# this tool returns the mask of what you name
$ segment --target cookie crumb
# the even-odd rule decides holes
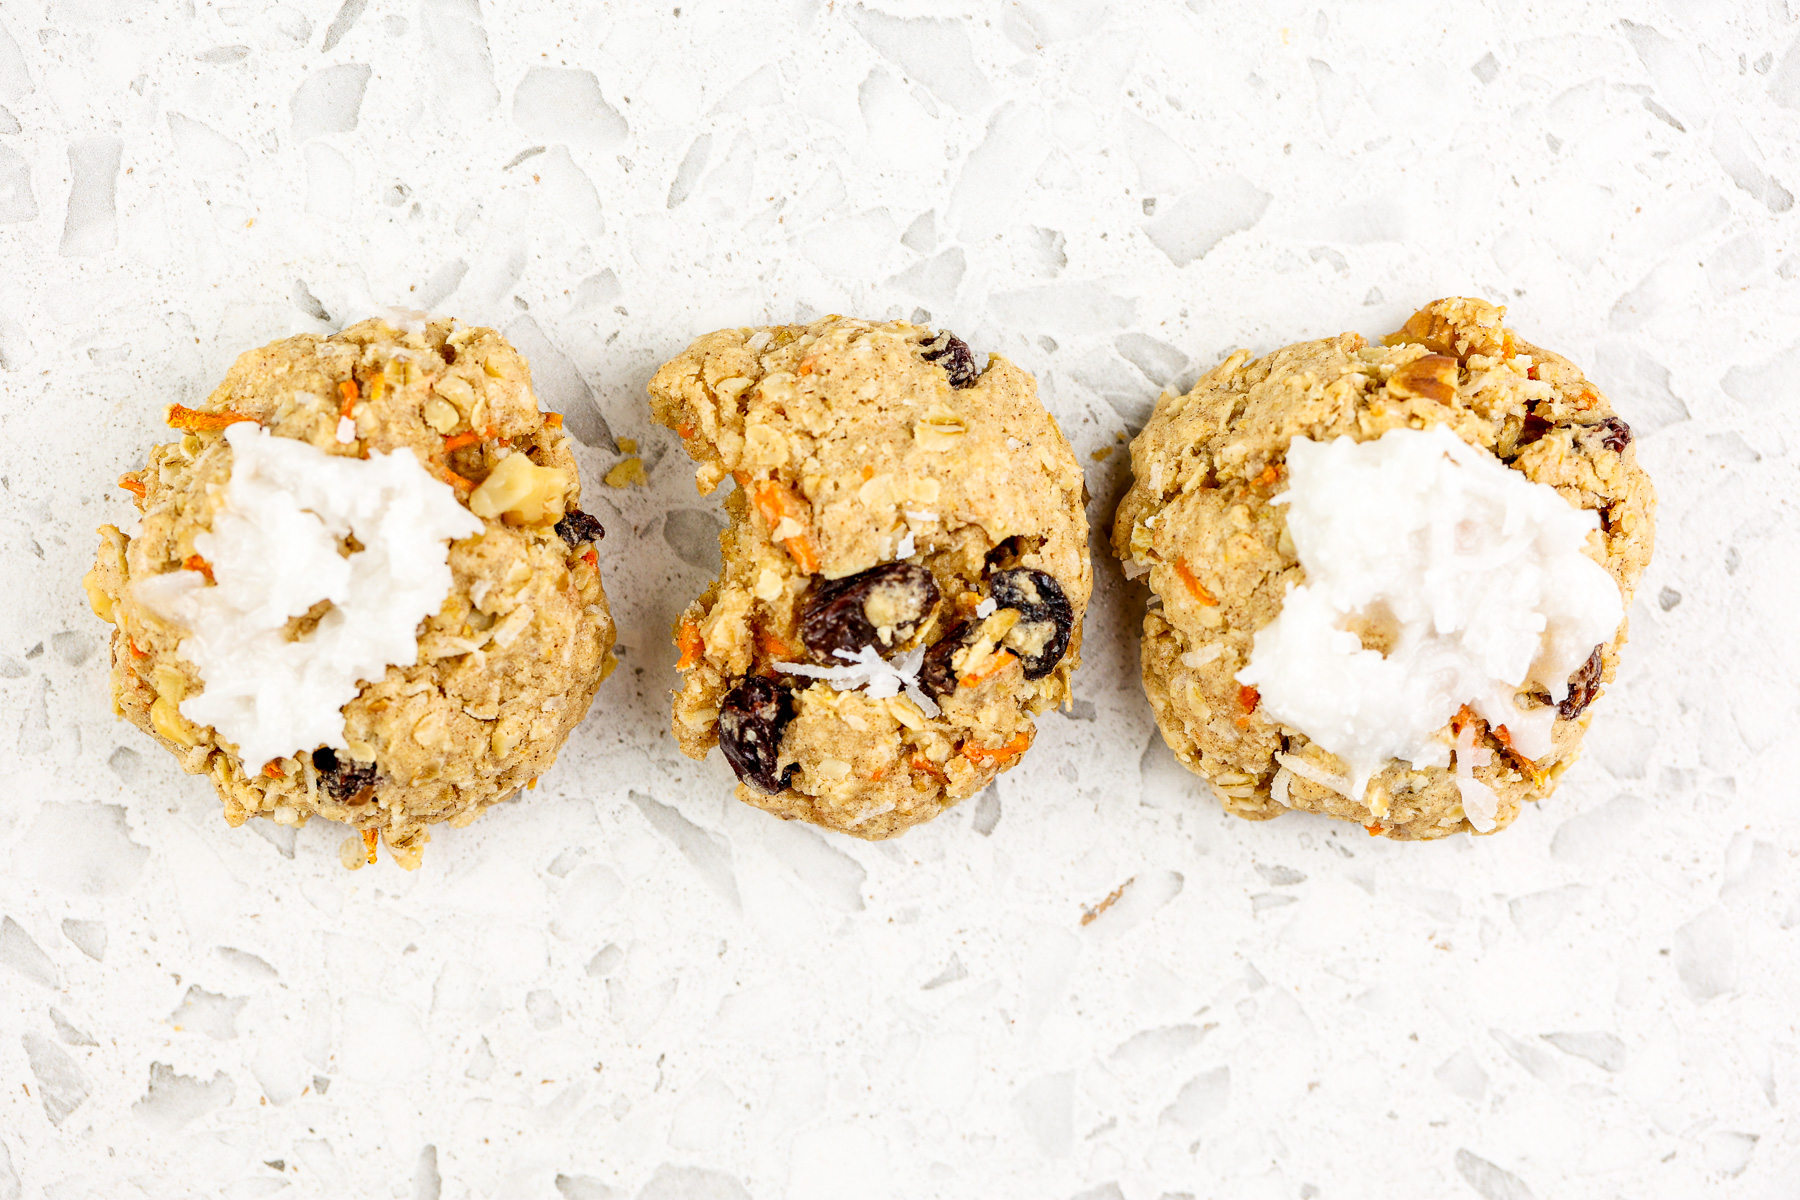
[[[1122,896],[1124,892],[1136,880],[1134,875],[1116,888],[1094,907],[1085,909],[1079,923],[1085,927],[1109,910]]]
[[[647,473],[640,458],[634,455],[623,460],[608,471],[604,477],[604,482],[609,486],[619,490],[633,484],[648,487]],[[621,446],[631,439],[621,439]]]

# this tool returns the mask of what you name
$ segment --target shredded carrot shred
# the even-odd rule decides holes
[[[676,432],[684,441],[693,438],[695,431],[695,427],[690,423],[684,422],[676,426]]]
[[[446,482],[459,489],[473,491],[477,485],[472,481],[446,467],[442,471],[442,476]]]
[[[985,760],[1004,762],[1020,755],[1030,746],[1032,738],[1030,732],[1022,731],[1000,747],[986,747],[971,743],[965,743],[960,750],[963,756],[979,766]]]
[[[1384,832],[1384,827],[1377,823],[1364,826],[1367,833],[1372,837],[1378,836]]]
[[[941,783],[948,783],[948,777],[941,767],[928,757],[921,753],[914,753],[909,760],[909,768],[915,772],[923,772],[934,777]]]
[[[888,769],[885,766],[874,769],[867,777],[871,782],[878,782],[884,778]]]
[[[704,654],[704,642],[696,622],[690,619],[684,619],[679,625],[675,642],[682,653],[677,665],[677,670],[688,670],[700,662]]]
[[[1513,763],[1530,781],[1535,786],[1542,786],[1547,776],[1547,772],[1524,754],[1516,747],[1509,729],[1504,725],[1490,727],[1489,734],[1497,740]]]
[[[875,470],[873,466],[869,464],[865,464],[861,469],[861,473],[862,477],[865,482],[871,480],[875,474]]]
[[[172,404],[165,409],[165,423],[184,432],[216,432],[236,423],[247,421],[257,421],[255,417],[233,410],[214,413],[189,408],[179,404]]]
[[[480,432],[469,430],[460,434],[453,434],[445,438],[445,454],[487,440],[495,434],[495,429],[491,425]]]
[[[590,544],[579,557],[591,567],[597,570],[597,553]]]
[[[792,656],[792,649],[778,634],[765,628],[758,631],[758,639],[759,645],[765,656],[781,660],[789,660]]]
[[[138,647],[134,640],[127,639],[128,648],[130,653],[133,657],[141,659],[150,657],[149,652],[143,650]]]
[[[195,552],[184,559],[182,565],[186,569],[196,571],[203,575],[209,585],[215,583],[214,575],[210,563]]]
[[[263,766],[262,770],[262,774],[270,778],[285,778],[286,774],[279,764],[279,760],[272,759]]]
[[[1251,715],[1255,710],[1260,698],[1258,690],[1254,686],[1244,685],[1239,688],[1238,695],[1239,702],[1245,712],[1234,719],[1235,726],[1240,729],[1247,729],[1251,721]]]
[[[118,483],[120,488],[129,492],[142,500],[147,494],[147,484],[141,479],[131,474],[120,476]]]
[[[361,832],[366,851],[366,862],[371,865],[377,863],[377,849],[378,831],[373,829],[366,829]]]
[[[784,545],[790,556],[801,569],[810,574],[818,572],[822,564],[816,550],[806,536],[802,534],[785,540]]]
[[[1509,360],[1516,355],[1516,348],[1514,340],[1510,332],[1504,332],[1502,342],[1503,356]]]
[[[1218,606],[1218,600],[1199,580],[1187,563],[1185,557],[1178,557],[1174,564],[1175,571],[1186,588],[1200,604],[1208,606]]]
[[[959,687],[973,687],[994,676],[1004,669],[1016,656],[1009,651],[1001,650],[992,656],[981,668],[959,678]]]
[[[1265,488],[1273,486],[1279,480],[1280,472],[1275,464],[1271,463],[1266,465],[1262,472],[1252,481],[1254,486]]]
[[[1464,725],[1481,720],[1479,716],[1471,706],[1464,703],[1450,721],[1452,733],[1460,735]]]
[[[352,415],[352,409],[359,398],[359,390],[355,379],[343,381],[338,385],[341,399],[340,408],[340,417],[347,418]]]
[[[772,480],[757,481],[752,491],[752,501],[772,532],[786,516],[804,527],[810,518],[810,509],[784,485]],[[810,539],[804,530],[800,533],[782,540],[782,544],[796,564],[809,574],[819,572],[820,559]]]
[[[557,412],[544,413],[544,424],[552,428],[561,428],[565,422],[562,414]]]
[[[800,363],[798,370],[798,375],[805,376],[813,374],[816,368],[814,358],[809,356]]]
[[[538,783],[538,777],[532,776],[528,781],[526,786],[528,790],[535,790]]]

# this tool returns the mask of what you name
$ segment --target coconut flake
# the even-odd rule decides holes
[[[1499,802],[1497,794],[1484,782],[1474,777],[1473,767],[1489,765],[1494,753],[1484,747],[1476,748],[1474,722],[1466,722],[1458,734],[1455,745],[1455,773],[1465,815],[1473,828],[1482,833],[1490,832],[1496,827]]]
[[[853,827],[862,825],[866,822],[893,810],[895,806],[894,802],[890,800],[883,803],[862,813],[855,818],[850,820],[848,824]]]
[[[975,609],[975,618],[984,620],[997,609],[997,601],[992,597],[987,597],[978,603]]]
[[[1352,782],[1348,778],[1325,771],[1302,757],[1288,752],[1277,751],[1274,756],[1279,763],[1294,774],[1354,800],[1360,798],[1352,790]]]
[[[787,673],[827,681],[837,692],[863,689],[871,699],[887,699],[904,693],[928,717],[938,717],[941,708],[919,687],[918,673],[924,661],[925,648],[921,646],[902,652],[892,661],[884,660],[872,646],[866,646],[854,653],[835,649],[834,655],[847,661],[845,666],[822,666],[804,663],[778,661],[772,665]]]
[[[908,559],[916,553],[916,546],[914,534],[910,530],[902,536],[895,549],[895,558],[901,560]]]
[[[1522,754],[1534,759],[1550,752],[1554,705],[1524,711],[1514,697],[1527,689],[1561,695],[1572,672],[1618,628],[1623,604],[1612,577],[1583,551],[1598,518],[1439,426],[1428,430],[1395,429],[1370,442],[1291,440],[1287,460],[1292,486],[1273,502],[1289,504],[1287,524],[1307,581],[1288,590],[1278,617],[1256,633],[1250,662],[1235,678],[1256,687],[1270,716],[1301,731],[1348,766],[1354,798],[1390,759],[1406,759],[1416,767],[1450,765],[1447,747],[1437,734],[1465,702],[1493,726],[1505,725]],[[1381,630],[1388,653],[1363,647],[1359,624]]]
[[[187,630],[177,652],[195,666],[204,689],[179,704],[181,714],[235,744],[247,769],[324,745],[349,750],[341,710],[359,691],[360,681],[380,679],[388,666],[418,661],[417,623],[440,609],[452,585],[446,541],[479,533],[484,524],[460,505],[450,487],[429,474],[409,449],[373,454],[367,459],[331,455],[303,441],[273,436],[244,421],[225,430],[234,463],[210,531],[195,537],[195,551],[209,562],[216,584],[208,587],[198,571],[176,571],[137,581],[133,591],[149,608]],[[287,623],[324,599],[333,605],[310,634],[294,642],[286,638]],[[364,549],[342,556],[341,541],[353,532]]]
[[[341,444],[348,444],[354,441],[356,436],[356,427],[354,421],[349,416],[340,416],[337,423],[335,433],[336,441]]]
[[[1184,652],[1180,657],[1180,662],[1189,669],[1197,670],[1224,655],[1226,648],[1222,642],[1211,642],[1195,650]]]

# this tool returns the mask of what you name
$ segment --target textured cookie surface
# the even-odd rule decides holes
[[[889,837],[976,793],[1030,746],[1035,715],[1068,699],[1090,587],[1082,475],[1068,442],[1036,397],[1033,379],[997,354],[979,371],[966,344],[910,324],[829,317],[807,326],[723,330],[701,338],[657,373],[650,386],[654,414],[684,438],[704,493],[732,477],[721,577],[684,614],[676,630],[684,678],[673,704],[673,731],[686,754],[701,758],[720,740],[739,777],[738,797],[773,812],[868,838]],[[843,690],[794,666],[825,670],[868,651],[902,665],[920,658],[917,689],[931,704],[872,685]]]
[[[142,514],[130,534],[105,525],[96,566],[85,581],[96,613],[112,623],[112,683],[118,712],[176,753],[186,771],[210,777],[234,826],[256,815],[297,826],[314,815],[356,826],[371,847],[379,834],[403,865],[416,866],[432,822],[466,823],[546,770],[612,664],[613,627],[592,547],[599,525],[580,511],[577,469],[556,416],[539,413],[526,362],[496,332],[437,318],[399,328],[377,318],[327,338],[298,335],[243,354],[200,409],[171,408],[167,418],[184,436],[152,449],[147,466],[122,478]],[[180,570],[209,570],[194,543],[211,525],[234,461],[222,429],[243,419],[336,456],[407,450],[479,518],[482,532],[449,544],[450,591],[438,611],[418,624],[417,657],[363,683],[343,712],[347,750],[303,749],[269,762],[244,763],[229,740],[183,716],[178,706],[206,683],[178,650],[185,632],[134,590],[134,582]],[[290,640],[305,638],[324,616],[329,600],[291,624]]]
[[[1381,346],[1352,334],[1287,347],[1256,360],[1239,350],[1182,396],[1165,394],[1132,448],[1134,483],[1115,516],[1113,543],[1129,574],[1146,576],[1153,596],[1142,639],[1142,677],[1163,736],[1184,765],[1204,778],[1228,810],[1253,820],[1274,817],[1290,807],[1356,821],[1390,838],[1426,840],[1469,829],[1452,770],[1391,760],[1359,800],[1319,781],[1344,777],[1343,765],[1297,730],[1273,721],[1235,677],[1249,660],[1255,633],[1278,615],[1287,588],[1306,580],[1275,497],[1284,489],[1286,451],[1292,438],[1371,440],[1392,429],[1441,426],[1600,519],[1586,550],[1616,581],[1626,607],[1652,552],[1655,493],[1637,462],[1630,429],[1569,360],[1521,341],[1502,325],[1504,309],[1472,299],[1445,299],[1423,308]],[[1624,621],[1560,694],[1531,696],[1528,703],[1557,705],[1552,754],[1531,762],[1513,751],[1500,733],[1464,713],[1493,757],[1474,773],[1499,795],[1499,827],[1515,819],[1522,803],[1548,795],[1558,775],[1575,760],[1600,685],[1611,680],[1626,632]]]

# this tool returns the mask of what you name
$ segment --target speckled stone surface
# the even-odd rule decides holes
[[[711,2],[659,6],[519,0],[4,0],[0,18],[0,1197],[837,1198],[1791,1197],[1800,1194],[1800,753],[1796,384],[1800,374],[1800,14],[1788,1],[1422,4]],[[1159,743],[1136,676],[1140,592],[1103,552],[1133,430],[1164,385],[1184,385],[1230,350],[1396,326],[1420,302],[1451,293],[1494,297],[1523,336],[1574,357],[1616,400],[1662,497],[1657,557],[1640,591],[1621,673],[1560,793],[1497,838],[1399,846],[1298,814],[1255,826],[1225,817]],[[161,406],[203,397],[241,349],[399,302],[502,328],[579,440],[624,662],[539,788],[432,842],[423,871],[338,867],[339,827],[227,829],[210,790],[109,714],[99,625],[80,596],[97,525],[128,515],[113,481],[161,437]],[[1046,717],[1032,754],[990,792],[898,841],[869,845],[789,825],[731,801],[728,769],[684,760],[665,731],[673,617],[712,574],[719,515],[642,394],[651,370],[702,331],[832,312],[929,321],[1031,369],[1087,469],[1098,572],[1072,714]],[[606,488],[633,437],[650,482]]]

